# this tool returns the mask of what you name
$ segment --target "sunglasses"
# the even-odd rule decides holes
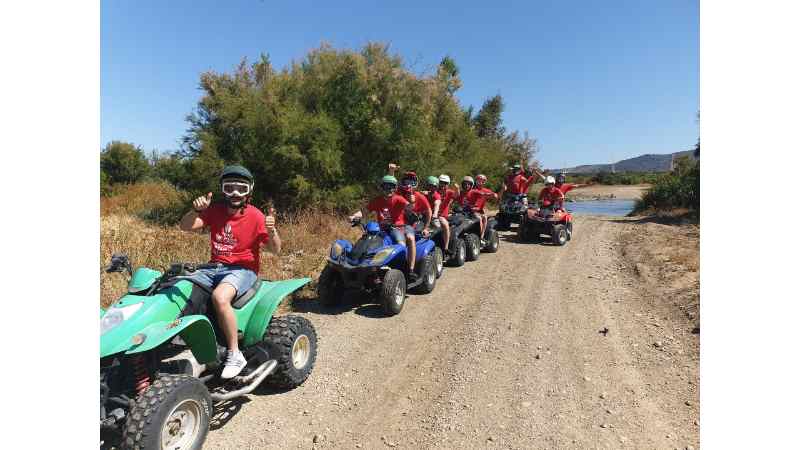
[[[222,182],[222,190],[224,194],[234,196],[245,196],[249,194],[251,189],[250,184],[241,182]]]

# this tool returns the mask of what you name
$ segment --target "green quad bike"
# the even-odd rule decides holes
[[[311,323],[301,316],[274,317],[273,313],[284,298],[309,282],[308,278],[279,281],[258,280],[251,289],[237,296],[232,303],[238,322],[240,348],[248,361],[239,376],[229,380],[220,380],[219,375],[225,355],[224,339],[210,306],[210,291],[184,277],[207,264],[176,263],[162,272],[142,267],[133,272],[127,256],[115,254],[106,272],[127,272],[130,276],[127,294],[106,310],[101,309],[100,364],[100,410],[101,448],[111,445],[125,449],[200,449],[207,436],[214,402],[228,400],[251,393],[262,383],[281,389],[291,389],[303,383],[312,371],[317,353],[317,335]]]

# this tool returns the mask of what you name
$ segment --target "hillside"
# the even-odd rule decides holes
[[[632,158],[622,160],[612,164],[596,164],[582,165],[564,169],[549,169],[552,173],[563,170],[569,173],[584,173],[588,174],[602,172],[612,172],[612,165],[614,172],[664,172],[669,171],[672,157],[676,158],[687,156],[694,158],[694,150],[689,150],[668,154],[648,154],[642,155]]]

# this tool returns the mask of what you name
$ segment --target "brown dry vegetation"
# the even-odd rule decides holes
[[[181,261],[202,262],[208,261],[210,252],[208,234],[183,232],[176,226],[155,226],[132,215],[137,210],[111,197],[106,202],[106,213],[101,215],[101,242],[100,251],[101,265],[101,306],[108,306],[124,292],[127,281],[126,276],[116,273],[106,274],[102,269],[109,261],[112,253],[121,251],[129,256],[134,267],[145,266],[153,268],[167,267],[171,262]],[[278,226],[283,242],[282,252],[278,257],[263,251],[260,277],[276,280],[304,277],[316,278],[324,265],[325,257],[332,241],[337,238],[353,238],[359,234],[358,229],[351,228],[345,218],[326,214],[304,213],[278,218]],[[119,211],[127,208],[129,213],[108,213],[108,211]]]
[[[623,244],[622,255],[633,264],[635,272],[643,282],[643,286],[651,296],[675,307],[674,311],[681,314],[692,323],[694,327],[699,327],[699,270],[700,266],[699,255],[699,225],[689,222],[685,214],[674,213],[668,217],[665,212],[660,216],[651,216],[630,220],[637,225],[628,229],[620,238]]]

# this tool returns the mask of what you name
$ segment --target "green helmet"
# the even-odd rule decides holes
[[[381,180],[381,184],[392,184],[397,185],[398,183],[397,179],[394,176],[390,175],[384,175]]]
[[[434,186],[438,186],[439,180],[437,177],[433,176],[429,176],[426,180],[428,184]]]
[[[221,180],[228,178],[238,178],[247,180],[251,183],[253,183],[254,179],[253,175],[249,170],[244,167],[240,165],[229,165],[224,167],[221,174],[220,179]]]

